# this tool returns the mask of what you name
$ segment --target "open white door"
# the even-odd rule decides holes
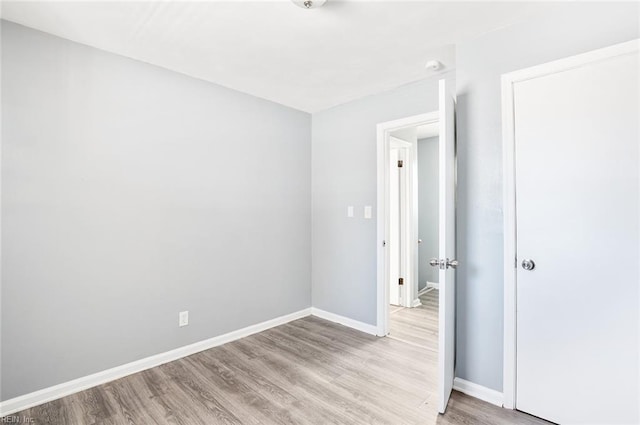
[[[455,345],[455,269],[457,265],[455,243],[455,149],[454,100],[450,89],[447,85],[445,80],[439,80],[439,234],[439,311],[439,374],[438,378],[439,406],[439,412],[444,413],[446,409],[453,386],[454,375]]]

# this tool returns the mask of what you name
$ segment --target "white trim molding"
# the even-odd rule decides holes
[[[417,299],[414,299],[412,304],[412,308],[414,308],[418,307],[422,305],[421,300],[419,298],[415,298]]]
[[[504,408],[516,409],[517,367],[516,336],[517,330],[516,322],[517,286],[517,247],[516,232],[517,228],[516,205],[515,135],[514,92],[514,85],[521,82],[580,67],[591,63],[637,52],[640,47],[640,38],[608,47],[550,62],[505,74],[501,76],[502,92],[502,130],[503,152],[503,171],[504,181],[503,185],[504,283],[504,303],[503,380]]]
[[[243,338],[256,333],[311,315],[312,308],[307,308],[302,310],[256,324],[218,336],[145,358],[73,380],[7,400],[0,403],[0,417],[8,415],[73,394],[111,381],[164,364],[217,346]]]
[[[377,334],[378,328],[374,325],[369,324],[362,322],[343,316],[323,310],[318,308],[312,307],[311,310],[311,315],[330,321],[355,329],[368,334],[379,336],[384,336]]]
[[[500,407],[503,407],[504,398],[503,393],[457,377],[454,380],[453,389],[478,399]]]
[[[427,282],[427,285],[418,292],[419,297],[420,296],[423,295],[428,292],[435,289],[439,289],[439,285],[436,283],[431,282]]]

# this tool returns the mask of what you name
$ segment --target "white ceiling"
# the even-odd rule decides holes
[[[430,59],[439,59],[445,66],[440,72],[453,69],[455,59],[454,44],[524,18],[540,9],[541,4],[494,2],[490,3],[370,1],[345,1],[329,0],[324,7],[307,11],[286,0],[279,1],[141,2],[109,1],[62,2],[6,1],[2,0],[2,18],[78,42],[176,71],[305,111],[313,112],[434,75],[423,66]]]

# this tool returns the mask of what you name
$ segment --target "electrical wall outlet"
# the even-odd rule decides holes
[[[179,327],[187,326],[189,322],[189,313],[188,311],[184,311],[179,313]]]
[[[347,217],[349,218],[353,218],[354,216],[354,207],[352,206],[348,206],[347,209]]]

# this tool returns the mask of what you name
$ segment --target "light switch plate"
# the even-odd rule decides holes
[[[189,321],[189,313],[188,311],[184,311],[179,313],[179,327],[187,326]]]
[[[365,206],[364,209],[364,218],[367,219],[371,219],[372,217],[372,206]]]
[[[352,218],[354,217],[354,207],[352,206],[348,206],[347,211],[347,217]]]

